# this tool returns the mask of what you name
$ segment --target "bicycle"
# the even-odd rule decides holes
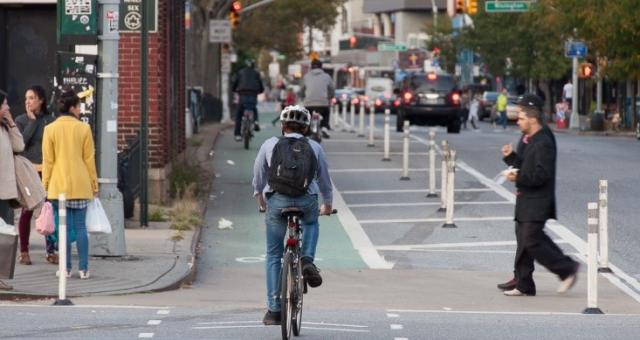
[[[321,143],[322,139],[321,130],[320,122],[321,124],[322,117],[319,113],[314,111],[311,116],[310,127],[310,129],[309,127],[311,139],[312,139],[319,143]]]
[[[281,323],[282,339],[290,340],[292,331],[295,336],[300,336],[301,327],[303,300],[303,296],[307,291],[307,286],[302,272],[301,235],[303,231],[300,227],[300,220],[303,215],[303,211],[296,207],[282,209],[281,215],[287,219],[288,236],[286,240],[282,262],[281,277],[280,283],[281,287],[281,293],[280,297],[281,305]],[[337,210],[333,209],[331,214],[337,213]]]
[[[244,144],[244,149],[249,149],[250,140],[253,136],[254,120],[254,112],[249,109],[245,109],[243,115],[241,125],[241,134]]]

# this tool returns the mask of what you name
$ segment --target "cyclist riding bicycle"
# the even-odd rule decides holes
[[[254,130],[259,131],[257,104],[257,96],[265,90],[260,75],[255,69],[255,61],[249,58],[246,62],[246,67],[239,71],[231,89],[239,95],[239,101],[235,119],[235,128],[234,133],[236,141],[242,141],[241,132],[241,122],[245,110],[252,110],[254,113],[254,119],[255,123]]]
[[[332,185],[324,152],[320,144],[305,137],[310,123],[310,113],[306,108],[296,105],[284,108],[280,115],[282,126],[282,137],[273,137],[265,141],[261,147],[255,161],[253,183],[254,195],[261,211],[266,211],[266,265],[267,311],[263,320],[264,325],[279,325],[281,320],[280,291],[279,282],[283,252],[283,242],[287,229],[287,220],[280,214],[283,208],[296,207],[302,210],[304,214],[299,221],[303,231],[302,240],[302,254],[303,274],[308,285],[315,288],[322,284],[322,278],[317,267],[313,263],[319,235],[318,215],[329,215],[332,210]],[[318,208],[318,193],[322,196],[322,205]]]

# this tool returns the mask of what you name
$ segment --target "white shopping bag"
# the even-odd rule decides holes
[[[86,219],[86,223],[87,231],[90,233],[111,234],[111,226],[104,209],[99,199],[95,198],[89,202],[87,209]]]

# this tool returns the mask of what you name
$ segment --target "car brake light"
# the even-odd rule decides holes
[[[375,106],[380,106],[382,105],[382,101],[380,99],[376,99],[375,102]]]
[[[428,73],[427,78],[429,80],[435,80],[437,79],[437,75],[434,73]]]
[[[412,93],[408,92],[407,91],[404,95],[405,102],[410,102],[413,97]]]
[[[358,98],[354,98],[352,101],[352,104],[357,105],[359,103],[359,99]]]
[[[452,100],[454,104],[459,104],[460,102],[460,94],[456,93],[453,93],[451,97]]]
[[[400,107],[400,100],[396,100],[393,102],[394,106],[398,107],[399,105]]]
[[[337,100],[334,96],[334,98],[332,98],[331,102],[333,103],[331,104],[336,104],[337,102]]]

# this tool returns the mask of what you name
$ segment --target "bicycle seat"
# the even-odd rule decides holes
[[[294,216],[301,218],[304,214],[304,212],[300,209],[296,207],[291,207],[289,208],[285,208],[281,210],[281,214],[283,217]]]

